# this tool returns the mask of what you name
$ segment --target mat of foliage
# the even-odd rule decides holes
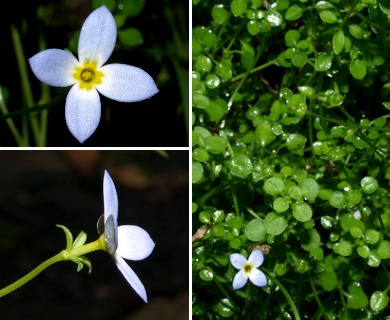
[[[193,318],[201,319],[389,319],[390,259],[389,149],[390,68],[390,13],[388,1],[364,0],[349,1],[261,0],[206,1],[193,0],[192,56],[193,142],[193,206],[192,210],[193,234],[192,268],[193,286]],[[259,288],[248,282],[242,289],[233,290],[232,281],[237,271],[230,263],[230,253],[241,253],[247,258],[255,246],[270,248],[260,269],[267,275],[268,285]]]

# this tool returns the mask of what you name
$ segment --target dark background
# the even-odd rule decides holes
[[[4,287],[23,276],[45,260],[64,249],[66,244],[64,232],[54,225],[61,224],[67,227],[75,238],[82,229],[88,234],[87,243],[97,239],[96,223],[103,210],[102,186],[104,169],[109,172],[117,189],[119,205],[118,225],[131,224],[140,226],[148,232],[156,244],[155,249],[149,257],[140,261],[127,261],[143,283],[147,291],[149,303],[145,304],[129,285],[106,252],[98,251],[87,254],[92,264],[92,272],[89,276],[86,268],[76,273],[77,264],[67,261],[54,264],[24,286],[0,299],[0,319],[165,319],[188,319],[189,258],[188,254],[189,228],[188,151],[168,151],[168,159],[153,151],[0,151],[0,288]]]
[[[140,102],[130,103],[121,103],[106,98],[100,95],[102,108],[100,124],[94,134],[81,145],[70,133],[65,122],[65,98],[69,89],[50,87],[52,100],[57,99],[59,103],[49,108],[47,146],[56,147],[88,147],[92,146],[107,147],[188,147],[188,135],[182,108],[188,107],[188,97],[181,97],[179,87],[181,82],[175,69],[173,61],[188,71],[188,1],[174,0],[151,1],[146,0],[145,5],[138,16],[127,18],[124,28],[138,28],[143,35],[144,44],[131,48],[121,45],[117,39],[116,48],[106,64],[121,63],[136,66],[148,72],[155,81],[160,92],[151,98]],[[0,35],[2,39],[2,49],[0,55],[0,85],[9,89],[9,98],[6,103],[10,112],[20,110],[23,104],[20,86],[20,78],[10,31],[11,24],[16,26],[20,33],[26,60],[39,52],[38,44],[39,32],[43,34],[48,48],[70,48],[70,42],[74,34],[79,31],[86,18],[93,10],[91,0],[41,0],[37,1],[8,1],[6,10],[0,10]],[[0,146],[15,146],[15,141],[4,120],[0,120]],[[36,78],[27,64],[35,103],[40,97],[40,81]],[[186,23],[186,33],[180,32],[180,22],[183,18]],[[181,42],[176,41],[172,29],[182,35]],[[21,116],[12,117],[19,129]],[[169,24],[166,12],[171,13],[173,28]],[[121,0],[115,0],[118,6]],[[41,14],[38,18],[38,7]]]

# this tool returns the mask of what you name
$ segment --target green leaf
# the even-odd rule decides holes
[[[301,183],[300,181],[299,186],[302,192],[302,195],[309,200],[313,200],[318,196],[319,192],[319,187],[318,183],[314,180],[310,178],[306,178],[308,179],[304,179]]]
[[[334,52],[337,55],[341,53],[344,47],[345,43],[345,37],[344,33],[342,29],[338,29],[336,33],[333,35],[332,44]]]
[[[287,211],[289,207],[289,200],[288,202],[285,198],[279,197],[280,198],[276,198],[273,203],[273,208],[275,211],[279,213]]]
[[[247,25],[247,29],[249,33],[253,36],[258,34],[260,32],[261,28],[261,23],[256,20],[250,20]]]
[[[293,21],[298,19],[302,17],[303,12],[303,8],[301,6],[294,4],[293,3],[287,10],[285,14],[285,20],[289,21]]]
[[[387,14],[385,15],[390,15],[390,1],[388,0],[378,0],[378,2],[379,6],[383,13]]]
[[[245,0],[233,0],[231,4],[231,10],[233,14],[233,15],[237,17],[244,13],[247,7],[247,1]]]
[[[235,154],[232,158],[229,163],[229,168],[232,174],[238,177],[242,178],[246,178],[252,172],[253,166],[251,161],[246,155],[240,154]]]
[[[288,226],[287,222],[284,217],[280,216],[273,212],[270,212],[266,217],[264,221],[264,225],[267,233],[271,235],[276,236],[282,234],[287,227]]]
[[[322,21],[329,24],[332,24],[338,21],[338,20],[337,16],[335,12],[330,10],[323,10],[325,11],[321,11],[320,14],[319,14]]]
[[[262,219],[253,219],[246,225],[245,230],[244,229],[245,234],[249,240],[259,242],[261,243],[265,241],[267,236],[265,227],[264,222]]]
[[[195,183],[193,184],[200,182],[203,176],[204,169],[203,168],[202,164],[197,161],[193,161],[192,164],[192,183]]]
[[[294,47],[300,39],[301,35],[299,31],[294,29],[291,29],[287,31],[285,35],[285,40],[286,46],[290,47]]]
[[[332,62],[333,56],[329,54],[320,54],[315,61],[315,66],[314,66],[316,71],[326,71],[330,69],[332,65]]]
[[[377,190],[379,186],[377,181],[375,178],[367,176],[368,177],[364,177],[361,181],[360,184],[362,188],[362,191],[367,194],[372,194]]]
[[[224,24],[227,19],[229,14],[222,4],[216,4],[212,9],[211,13],[213,20],[216,24],[220,25]]]
[[[358,59],[352,61],[349,66],[349,69],[353,77],[358,80],[361,80],[366,76],[367,72],[367,68],[363,61]]]
[[[125,16],[132,17],[139,15],[143,8],[145,4],[145,0],[119,0],[117,6],[118,8]]]
[[[370,302],[370,306],[373,311],[380,311],[386,308],[389,302],[389,298],[385,292],[380,291],[376,291],[371,295]]]
[[[310,206],[308,204],[304,203],[300,203],[298,204],[294,204],[292,205],[293,211],[293,215],[295,218],[296,219],[301,222],[305,222],[309,221],[312,217],[312,210]]]
[[[348,293],[349,291],[347,303],[348,307],[348,308],[355,309],[360,309],[365,307],[369,304],[368,298],[364,292],[360,284],[355,282],[356,283],[351,283],[348,287]]]
[[[389,259],[390,257],[390,241],[386,240],[382,240],[379,245],[377,250],[379,255],[380,255],[381,259]]]
[[[266,193],[274,196],[282,193],[284,189],[284,183],[282,179],[275,177],[271,177],[266,180],[263,187],[265,192]]]
[[[350,31],[351,35],[357,39],[363,39],[364,35],[363,29],[358,25],[356,24],[350,24],[349,26],[348,24],[349,33]]]
[[[205,142],[206,149],[209,153],[216,154],[223,153],[225,150],[227,146],[227,142],[226,139],[223,138],[218,136],[210,136],[206,138],[204,144]]]
[[[144,42],[142,33],[137,29],[135,28],[125,28],[127,29],[119,30],[118,33],[118,38],[121,43],[126,46],[132,47],[140,45]]]
[[[214,275],[213,270],[209,267],[205,267],[205,268],[200,270],[199,273],[199,277],[203,280],[207,282],[209,282],[213,280]]]

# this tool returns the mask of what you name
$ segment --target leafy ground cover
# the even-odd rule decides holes
[[[388,116],[390,104],[389,39],[390,17],[389,4],[385,1],[366,0],[346,1],[303,1],[291,0],[263,1],[255,0],[211,1],[193,0],[192,53],[193,57],[192,88],[193,109],[192,152],[193,205],[192,209],[193,239],[192,263],[193,291],[192,317],[202,319],[390,319],[388,308],[390,242],[389,167],[389,131]],[[231,264],[230,255],[237,252],[247,257],[255,248],[264,251],[264,262],[260,267],[269,281],[265,287],[257,287],[249,282],[242,289],[234,290],[231,284],[237,271]]]

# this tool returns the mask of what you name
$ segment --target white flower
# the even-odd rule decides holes
[[[103,66],[112,54],[116,41],[117,30],[115,21],[112,14],[104,5],[90,13],[81,29],[78,46],[78,60],[68,51],[57,49],[48,49],[40,52],[29,59],[32,71],[39,80],[49,85],[57,87],[65,87],[72,86],[66,98],[65,112],[66,122],[70,131],[81,144],[92,135],[98,126],[101,115],[101,106],[98,92],[111,99],[122,102],[134,102],[144,100],[156,94],[158,90],[151,76],[141,69],[133,66],[122,64],[111,64]]]
[[[235,253],[230,255],[230,259],[232,266],[240,271],[234,276],[233,282],[233,288],[236,290],[244,287],[247,282],[248,278],[254,285],[259,286],[267,286],[267,279],[263,272],[256,268],[262,265],[264,258],[262,251],[258,250],[254,250],[249,256],[248,261],[243,255]]]
[[[118,268],[122,273],[128,282],[144,301],[147,302],[147,295],[143,284],[134,272],[128,265],[123,258],[131,260],[141,260],[149,256],[153,250],[155,244],[147,232],[138,226],[128,225],[117,226],[118,208],[118,202],[116,190],[113,182],[107,171],[105,171],[103,185],[104,207],[104,238],[108,248],[108,251],[112,256]]]

